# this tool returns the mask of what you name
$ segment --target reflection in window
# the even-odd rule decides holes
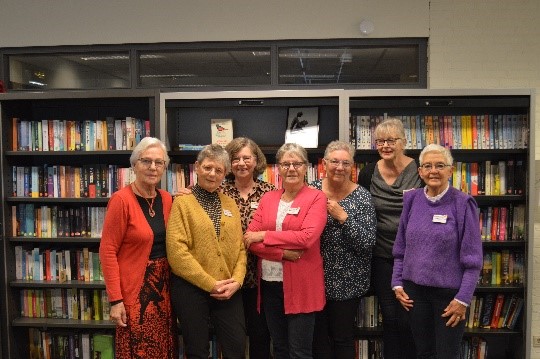
[[[125,88],[130,88],[129,53],[97,53],[88,52],[84,53],[18,55],[12,55],[8,56],[9,72],[9,89],[20,90],[88,89]]]
[[[187,87],[210,86],[236,86],[271,85],[270,75],[271,65],[269,48],[259,49],[207,49],[168,51],[143,51],[139,53],[139,87]]]
[[[279,84],[283,85],[296,84],[302,85],[325,84],[414,84],[419,82],[419,50],[417,45],[397,45],[395,46],[358,46],[336,47],[283,47],[279,49],[278,59]]]

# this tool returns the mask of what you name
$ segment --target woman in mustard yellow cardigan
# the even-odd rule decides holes
[[[234,200],[218,191],[219,187],[230,167],[230,161],[227,153],[220,145],[208,145],[199,153],[195,166],[197,177],[197,183],[192,189],[193,196],[178,196],[174,201],[167,229],[167,254],[173,275],[171,279],[171,296],[173,305],[181,325],[186,355],[189,359],[207,358],[209,350],[208,331],[209,319],[213,326],[224,357],[229,358],[240,358],[244,357],[246,335],[242,299],[240,290],[246,271],[246,254],[243,244],[240,212]]]

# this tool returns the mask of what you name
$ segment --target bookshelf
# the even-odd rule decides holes
[[[531,158],[532,138],[529,134],[532,122],[530,109],[532,99],[530,91],[477,91],[473,90],[453,91],[438,90],[384,91],[349,91],[348,111],[351,116],[349,138],[357,147],[357,161],[374,161],[378,159],[370,134],[373,127],[386,116],[402,118],[406,131],[408,146],[406,152],[416,159],[422,148],[430,142],[452,147],[452,152],[457,170],[452,179],[452,185],[473,195],[479,206],[484,221],[482,231],[485,267],[484,273],[490,266],[489,277],[477,286],[475,297],[483,299],[501,297],[508,303],[508,314],[513,297],[517,297],[525,303],[516,323],[511,325],[499,320],[499,326],[472,322],[466,327],[465,340],[470,348],[484,341],[488,349],[488,358],[523,358],[530,350],[530,338],[531,288],[526,284],[531,282],[532,263],[529,237],[533,232],[528,218],[533,209],[527,193],[532,193],[530,186],[534,163]],[[480,309],[480,316],[487,315],[487,320],[492,319],[492,313],[483,305]],[[358,337],[370,337],[374,334],[359,327]],[[472,169],[476,166],[487,167],[494,170],[491,175],[484,170]],[[506,267],[503,259],[491,259],[506,253]],[[522,220],[516,220],[514,216],[518,208]],[[521,165],[519,171],[514,167],[517,162]],[[504,301],[501,312],[505,312]],[[486,224],[489,213],[490,222]],[[486,264],[486,252],[489,260]]]
[[[97,254],[100,240],[101,222],[110,193],[121,184],[113,184],[113,178],[119,178],[119,168],[129,168],[130,149],[111,150],[103,145],[107,139],[106,117],[129,121],[127,117],[140,120],[138,126],[146,122],[151,134],[157,133],[155,91],[104,90],[98,91],[0,94],[0,112],[2,136],[2,208],[3,278],[2,287],[6,297],[2,302],[4,356],[8,358],[27,358],[40,340],[67,343],[76,336],[86,345],[96,338],[109,338],[114,332],[114,325],[106,319],[108,311],[104,294],[105,286],[99,274],[99,261]],[[96,193],[83,193],[93,186]]]
[[[0,306],[4,319],[0,325],[4,343],[3,358],[28,358],[29,328],[61,333],[113,333],[115,327],[105,321],[50,318],[30,318],[21,316],[21,293],[25,290],[103,290],[105,285],[100,281],[35,281],[16,279],[15,248],[20,246],[26,249],[97,249],[100,239],[98,235],[89,237],[53,236],[41,238],[13,234],[12,210],[24,205],[73,208],[78,207],[105,208],[108,198],[36,197],[14,196],[13,167],[28,167],[48,165],[79,167],[96,164],[128,166],[130,150],[94,151],[21,151],[13,147],[13,117],[33,121],[55,119],[82,121],[111,117],[135,117],[149,120],[151,134],[164,140],[168,146],[172,163],[189,164],[194,162],[197,150],[179,150],[178,144],[205,145],[211,140],[210,123],[212,119],[233,119],[234,136],[248,136],[258,143],[270,163],[275,161],[275,153],[284,140],[289,108],[317,107],[319,119],[318,148],[308,149],[309,161],[315,163],[323,155],[326,144],[335,139],[350,140],[350,118],[357,116],[459,116],[476,114],[526,115],[527,121],[521,126],[532,130],[534,97],[531,90],[367,90],[339,89],[303,90],[282,90],[189,92],[168,92],[127,90],[65,91],[0,94],[1,145],[2,194],[3,204],[0,210],[2,221],[2,273],[0,286],[5,294]],[[532,202],[534,165],[532,150],[534,137],[529,134],[527,147],[521,148],[452,149],[455,160],[465,163],[522,161],[525,170],[521,177],[524,181],[522,193],[481,195],[475,196],[480,208],[522,206],[524,210],[523,238],[519,240],[484,241],[484,251],[523,253],[523,283],[479,285],[476,292],[478,296],[503,294],[507,296],[517,295],[525,301],[520,318],[514,329],[466,328],[465,337],[471,341],[478,336],[487,342],[489,358],[525,358],[531,351],[532,242],[528,239],[533,233],[533,223],[528,220],[534,209]],[[357,149],[356,162],[372,162],[380,158],[374,148]],[[376,340],[382,336],[382,328],[358,328],[357,339]],[[406,151],[413,157],[417,157],[421,149],[410,148]],[[165,177],[161,187],[166,185]]]
[[[330,90],[326,91],[257,91],[203,92],[161,93],[160,98],[161,117],[160,125],[164,130],[162,135],[169,144],[171,161],[174,169],[168,173],[174,175],[176,166],[186,166],[194,163],[198,150],[179,149],[179,145],[203,145],[211,142],[211,119],[232,119],[234,137],[245,136],[255,141],[266,156],[268,164],[274,164],[276,151],[284,143],[287,126],[288,111],[293,108],[316,108],[318,115],[318,147],[307,149],[309,161],[316,166],[318,159],[322,158],[326,145],[339,136],[340,126],[339,90]],[[273,178],[276,171],[269,171],[268,176]],[[166,188],[173,193],[176,183],[171,187]],[[275,184],[272,179],[264,179]],[[187,167],[184,172],[190,172]]]

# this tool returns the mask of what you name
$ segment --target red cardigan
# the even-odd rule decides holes
[[[109,200],[105,217],[99,251],[103,274],[109,301],[123,300],[125,304],[129,305],[134,303],[141,287],[153,242],[153,232],[147,220],[131,187],[127,186],[113,194]],[[172,204],[172,196],[164,190],[158,190],[162,198],[165,224],[167,224]]]
[[[259,257],[258,265],[259,281],[261,270],[261,259],[266,259],[274,261],[282,261],[283,249],[294,249],[305,250],[300,259],[295,262],[283,261],[283,279],[285,314],[309,313],[322,310],[325,304],[325,298],[323,264],[320,252],[320,237],[326,224],[327,216],[327,199],[323,192],[304,186],[297,195],[293,202],[291,208],[299,208],[298,214],[288,214],[283,221],[282,231],[276,231],[276,222],[278,207],[283,190],[267,192],[261,199],[258,207],[248,227],[248,231],[267,231],[263,241],[251,244],[249,250]],[[258,301],[260,306],[261,297],[259,289]]]

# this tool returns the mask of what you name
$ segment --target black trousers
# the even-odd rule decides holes
[[[177,276],[171,274],[171,302],[180,322],[184,345],[184,352],[189,359],[207,359],[209,355],[209,323],[213,327],[224,358],[229,359],[239,359],[244,357],[245,349],[246,334],[241,291],[236,292],[229,300],[217,300],[210,297],[209,293],[197,287]]]

